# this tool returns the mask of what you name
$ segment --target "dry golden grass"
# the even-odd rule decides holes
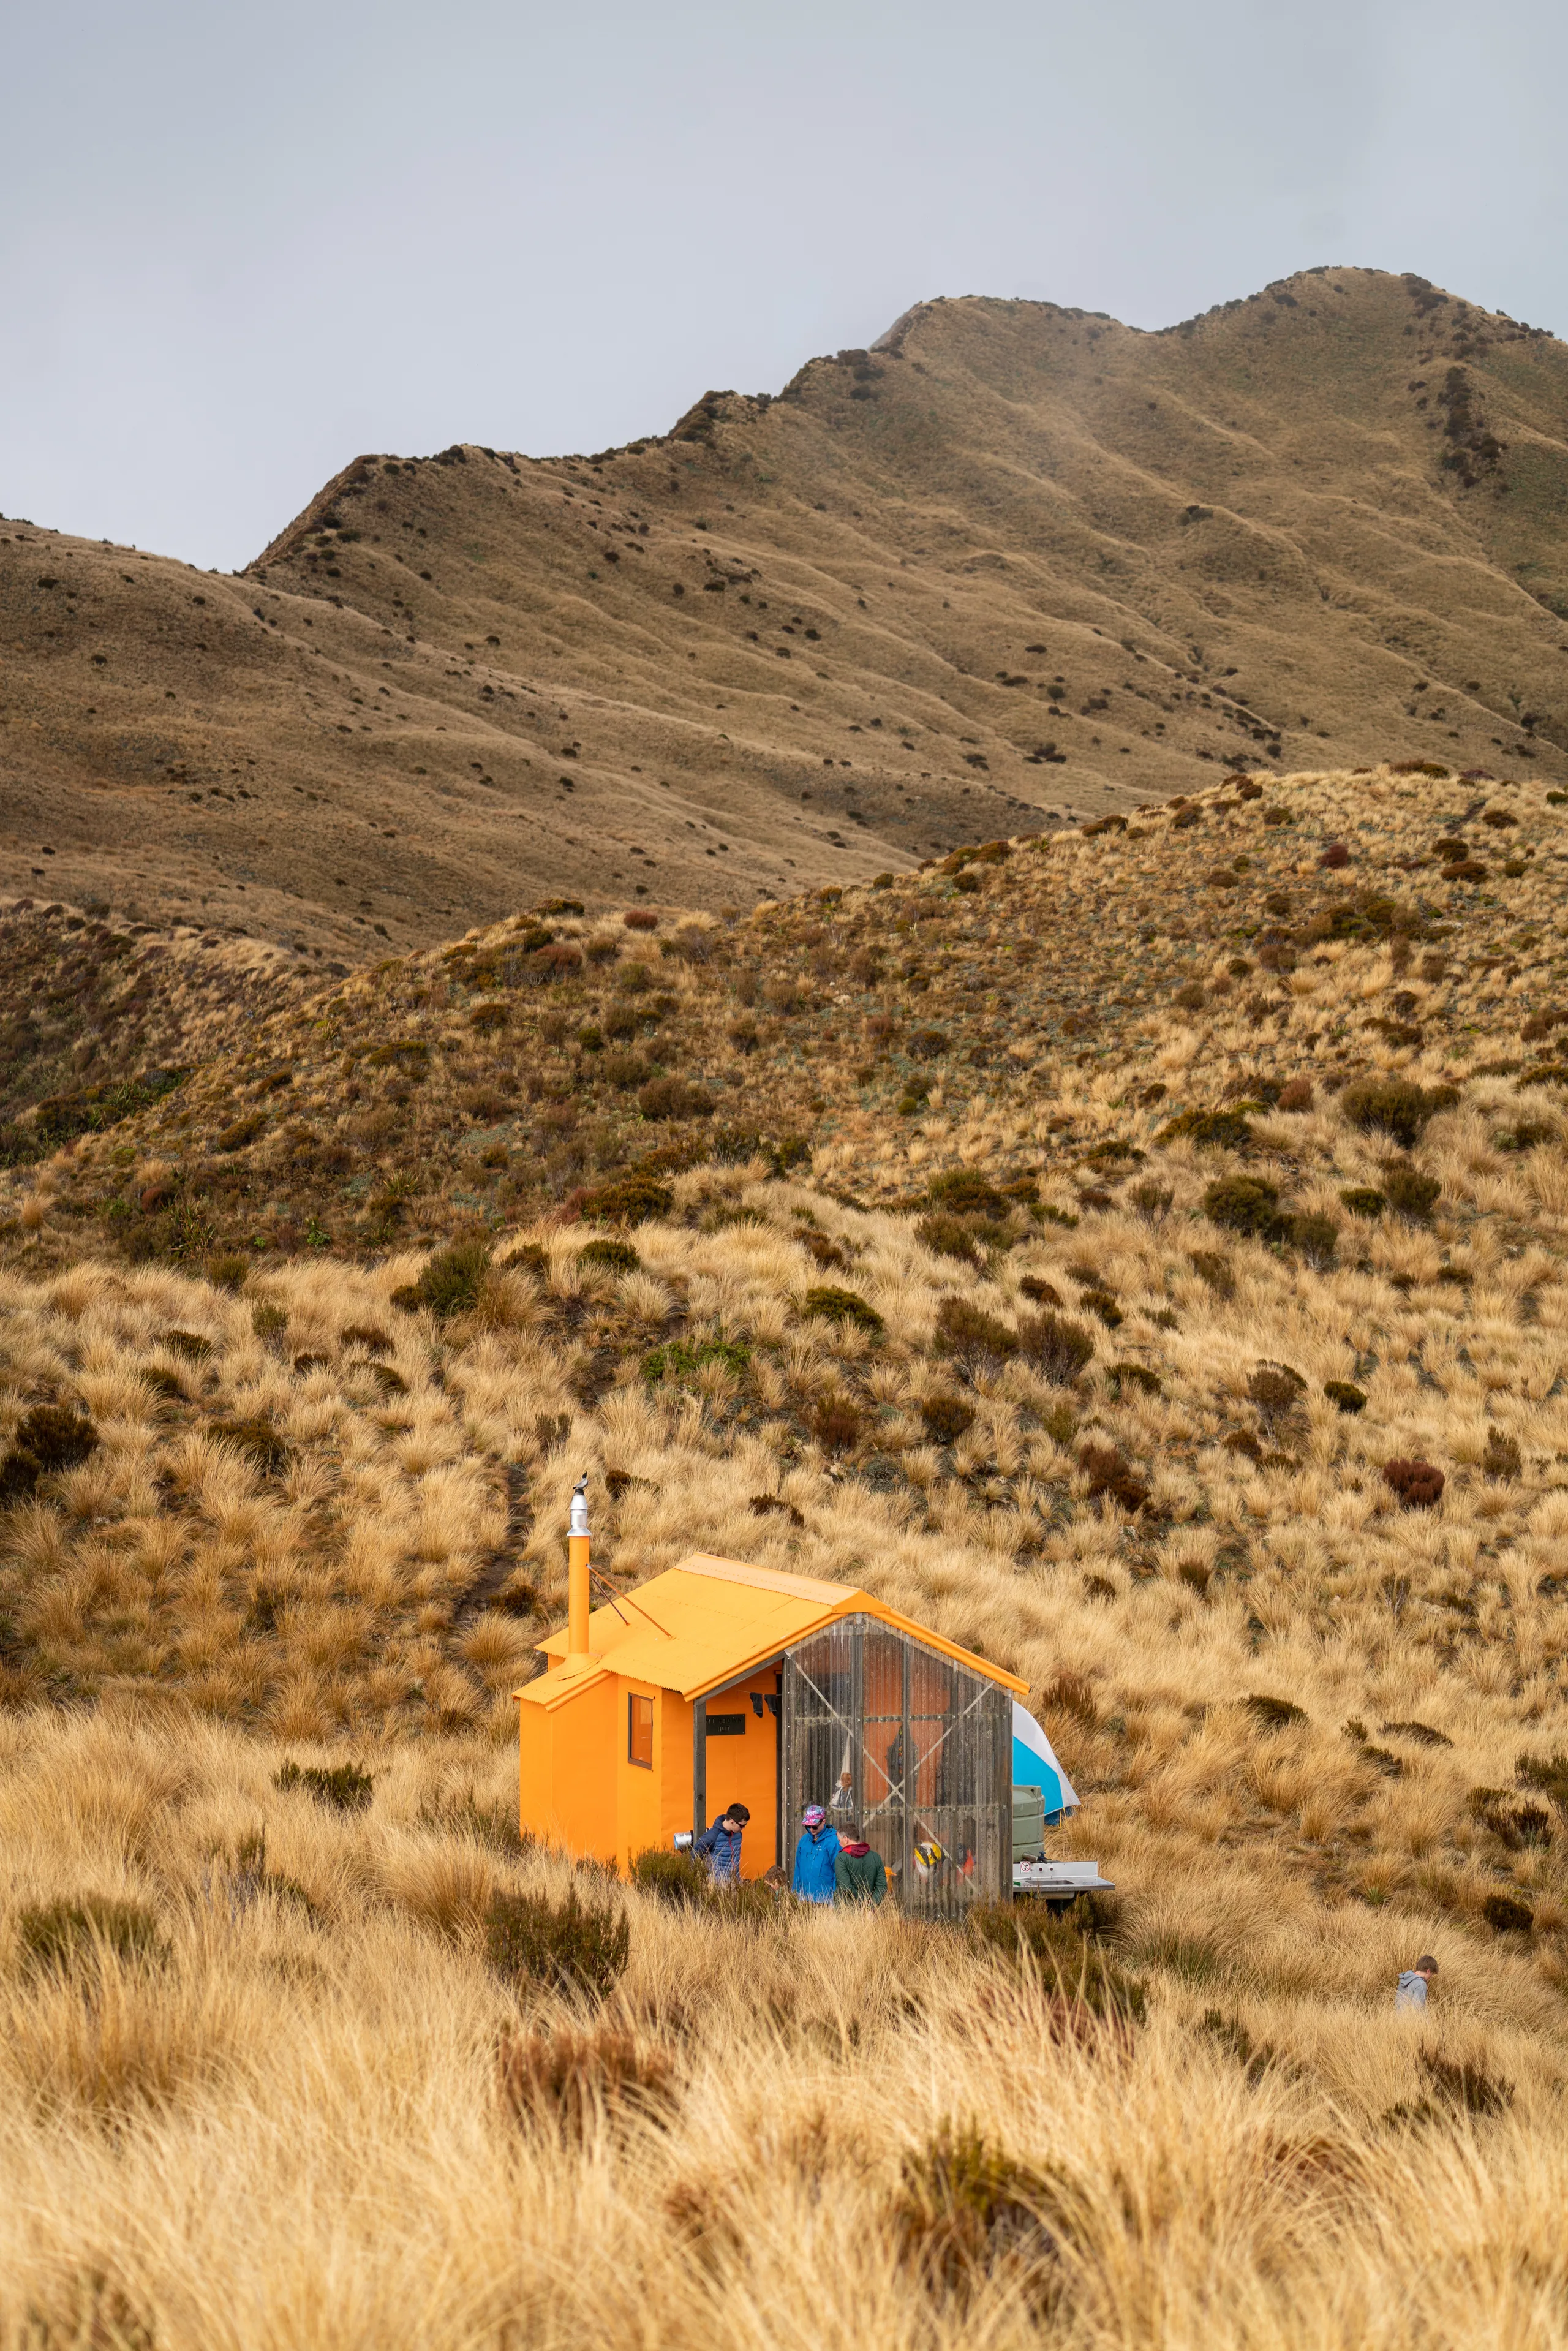
[[[132,1899],[156,1915],[162,1950],[142,1962],[102,1949],[63,1974],[26,1969],[8,1924],[0,1965],[0,2340],[212,2346],[551,2343],[915,2345],[1032,2342],[1038,2322],[1069,2346],[1536,2346],[1564,2341],[1560,2105],[1565,2081],[1555,1996],[1456,1939],[1436,2014],[1395,2020],[1387,1986],[1409,1938],[1386,1913],[1281,1898],[1281,1882],[1214,1876],[1136,1896],[1124,1942],[1159,1986],[1145,2027],[1063,2032],[1051,1986],[980,1960],[958,1936],[882,1916],[785,1913],[747,1926],[664,1910],[632,1896],[631,1966],[599,2015],[508,1991],[485,1967],[475,1921],[493,1888],[563,1885],[562,1865],[507,1851],[465,1823],[510,1806],[509,1767],[456,1741],[366,1751],[376,1783],[371,1809],[344,1818],[271,1784],[275,1755],[228,1729],[32,1716],[0,1725],[0,1797],[9,1914],[60,1898]],[[1025,2173],[1030,2229],[948,2294],[894,2226],[903,2170],[947,2127],[975,2125]],[[575,2101],[507,2103],[499,2052],[519,2030],[575,2034]],[[1434,2097],[1428,2053],[1512,2092],[1502,2112],[1473,2116]],[[1183,1949],[1206,1933],[1217,1954],[1200,1983],[1184,1974]],[[622,2102],[627,2067],[661,2085],[651,2105]]]
[[[702,1121],[644,1134],[568,1024],[622,1000],[615,963],[518,1000],[502,1052],[546,1108],[578,1092],[599,1143],[484,1197],[440,1144],[462,1090],[489,1081],[468,1014],[507,934],[351,985],[290,1048],[292,1116],[325,1134],[382,1040],[426,1047],[377,1179],[419,1168],[420,1217],[297,1252],[251,1246],[206,1276],[201,1244],[129,1262],[78,1239],[116,1164],[215,1185],[204,1130],[234,1108],[232,1065],[29,1172],[0,1284],[0,1823],[5,1857],[5,2323],[60,2340],[152,2324],[159,2345],[421,2333],[435,2342],[760,2339],[1021,2342],[1041,2312],[1070,2344],[1389,2345],[1567,2341],[1559,2241],[1568,1834],[1568,1343],[1559,817],[1537,786],[1501,795],[1510,872],[1457,885],[1425,867],[1432,781],[1382,771],[1236,793],[912,883],[772,911],[658,964],[670,1066],[713,1076],[735,1008],[809,967],[825,1005],[807,1033],[783,1015],[737,1058],[756,1141],[716,1161]],[[1085,1804],[1057,1848],[1094,1854],[1123,1891],[1115,1952],[1148,1987],[1145,2025],[1083,2036],[956,1941],[888,1917],[737,1923],[632,1906],[632,1968],[582,2046],[513,2068],[523,2121],[497,2088],[512,2003],[483,1965],[479,1923],[493,1894],[566,1874],[515,1849],[514,1688],[561,1604],[566,1495],[589,1468],[601,1564],[628,1584],[702,1547],[860,1583],[1024,1676]],[[970,2118],[1030,2177],[1052,2250],[1029,2276],[998,2253],[962,2308],[896,2251],[900,2161]],[[168,1954],[67,1982],[27,1970],[18,1938],[26,1905],[96,1896],[151,1905]],[[271,1783],[284,1756],[372,1770],[371,1810],[340,1820]],[[666,1187],[662,1214],[600,1222],[593,1185],[634,1168]],[[1284,1224],[1252,1236],[1216,1221],[1216,1183],[1270,1185]],[[1423,1089],[1406,1140],[1357,1121],[1357,1083]],[[1453,2114],[1426,2057],[1512,2087],[1498,2112]],[[1427,1948],[1442,1967],[1426,2020],[1394,2017],[1394,1975]],[[73,1459],[28,1456],[38,1412],[91,1421]],[[281,1113],[233,1212],[290,1178]],[[800,1113],[815,1162],[781,1176],[769,1152]],[[1443,1473],[1433,1507],[1402,1507],[1412,1460]],[[552,2067],[575,2082],[570,2125],[538,2107]],[[632,2112],[615,2085],[642,2069],[674,2093]],[[1010,1189],[977,1206],[939,1187],[962,1173]],[[1085,1361],[1048,1344],[1051,1312],[1083,1332]],[[1169,1132],[1184,1113],[1226,1110],[1244,1127]],[[1348,879],[1314,862],[1333,837],[1358,843]],[[1223,842],[1224,913],[1195,895]],[[894,1097],[922,1070],[938,1075],[923,1110]],[[468,1259],[416,1242],[466,1226]],[[946,1056],[904,1050],[922,1025],[945,1029]]]

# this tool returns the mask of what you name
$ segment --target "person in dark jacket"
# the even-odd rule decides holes
[[[794,1857],[792,1888],[797,1896],[810,1902],[825,1905],[833,1902],[835,1892],[834,1865],[841,1847],[838,1834],[828,1823],[823,1807],[813,1805],[803,1810],[802,1829]]]
[[[739,1884],[742,1838],[745,1826],[750,1819],[749,1809],[743,1803],[731,1803],[693,1844],[692,1851],[706,1859],[715,1886],[732,1886]]]
[[[839,1901],[866,1903],[880,1907],[887,1891],[886,1871],[883,1857],[862,1839],[842,1838],[834,1863],[835,1895]]]

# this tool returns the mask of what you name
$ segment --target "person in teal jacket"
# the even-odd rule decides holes
[[[828,1823],[823,1807],[813,1805],[803,1810],[802,1831],[796,1848],[791,1889],[800,1898],[817,1904],[831,1904],[835,1894],[835,1864],[841,1846],[837,1834]]]

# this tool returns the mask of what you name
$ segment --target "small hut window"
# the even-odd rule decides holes
[[[628,1759],[632,1764],[652,1770],[653,1761],[653,1701],[651,1697],[633,1694],[629,1698]]]

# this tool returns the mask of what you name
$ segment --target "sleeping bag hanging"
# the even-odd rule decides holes
[[[1012,1779],[1015,1788],[1038,1790],[1042,1795],[1046,1825],[1060,1820],[1068,1811],[1079,1808],[1079,1801],[1057,1760],[1043,1729],[1025,1708],[1015,1700],[1012,1708]]]

